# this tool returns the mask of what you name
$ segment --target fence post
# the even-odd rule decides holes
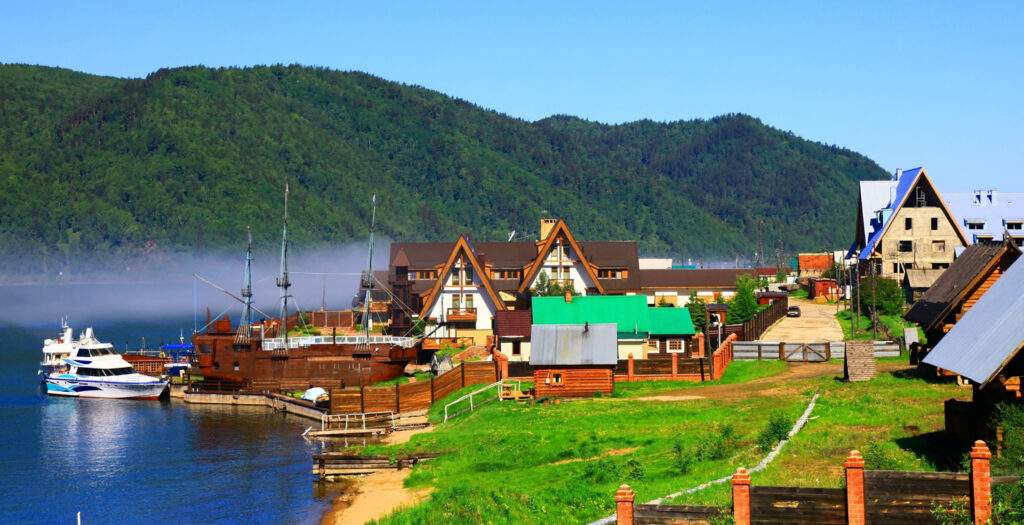
[[[697,335],[698,345],[698,353],[696,357],[703,357],[705,354],[705,337],[703,331]]]
[[[671,368],[672,380],[677,380],[678,370],[678,354],[674,352],[671,356]]]
[[[634,514],[633,510],[635,497],[634,493],[628,485],[623,484],[619,488],[615,496],[617,516],[616,521],[617,525],[633,525],[634,521]]]
[[[634,382],[634,361],[633,354],[629,352],[628,356],[627,375],[627,382]]]
[[[430,401],[431,405],[435,402],[434,381],[435,378],[433,374],[430,377]]]
[[[400,413],[401,412],[400,407],[400,384],[396,383],[395,388],[396,407],[395,411],[396,413]]]
[[[852,450],[845,462],[847,521],[847,525],[866,525],[866,515],[864,485],[864,460],[858,451]]]
[[[786,359],[785,347],[785,343],[780,341],[779,344],[779,359],[785,361]]]
[[[972,516],[974,524],[983,524],[988,523],[991,517],[991,492],[990,463],[991,453],[984,441],[977,440],[970,453],[971,463],[971,500]]]
[[[466,386],[465,377],[465,361],[460,364],[461,374],[461,388],[463,388]]]
[[[744,467],[738,467],[732,478],[732,493],[734,521],[735,525],[751,525],[750,493],[750,478],[748,473]]]

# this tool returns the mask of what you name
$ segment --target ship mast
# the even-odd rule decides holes
[[[372,200],[372,211],[369,244],[369,250],[367,272],[367,284],[364,302],[365,315],[363,324],[367,346],[369,344],[369,336],[372,324],[372,320],[370,310],[371,292],[373,285],[373,272],[372,268],[375,222],[376,198],[374,193]]]
[[[236,339],[239,342],[247,342],[250,340],[252,333],[251,319],[252,315],[252,296],[251,273],[252,251],[252,242],[251,229],[247,228],[248,238],[248,244],[244,271],[243,286],[241,293],[244,303],[243,311],[241,321]]]
[[[285,195],[284,204],[285,202],[284,213],[281,264],[281,275],[276,281],[277,286],[281,289],[281,316],[283,324],[284,334],[284,347],[286,352],[288,349],[288,329],[287,325],[288,311],[288,289],[291,285],[288,276],[287,258],[288,240],[287,230],[288,220],[288,210],[287,206],[290,190],[286,181]]]

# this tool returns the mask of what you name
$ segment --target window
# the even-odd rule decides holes
[[[993,241],[993,236],[991,235],[975,235],[975,239],[976,243],[981,243],[985,244],[994,242]]]
[[[967,221],[967,226],[968,230],[983,230],[985,225],[984,221]]]
[[[461,301],[461,296],[457,295],[454,295],[452,299],[452,308],[457,310],[460,309]]]
[[[892,273],[900,273],[900,264],[898,263],[892,263]]]
[[[213,364],[213,367],[215,371],[219,371],[220,369],[220,367],[219,362],[215,361]]]
[[[200,344],[199,343],[198,348],[199,353],[201,353],[208,354],[212,352],[212,345],[210,344]]]
[[[563,381],[563,378],[561,373],[555,373],[552,377],[552,385],[562,385]]]
[[[464,300],[466,309],[471,309],[474,307],[473,304],[473,300],[474,296],[472,295],[466,295]]]
[[[469,266],[463,268],[464,280],[464,284],[468,286],[473,284],[473,268]]]
[[[901,252],[913,252],[913,242],[909,240],[899,240],[898,251]]]
[[[598,278],[607,279],[621,279],[625,278],[626,274],[626,270],[622,269],[598,269]]]
[[[1024,227],[1024,222],[1020,221],[1006,221],[1005,226],[1006,230],[1022,230]]]
[[[904,263],[903,266],[905,270],[913,269],[914,268],[914,264],[912,263]]]
[[[949,268],[950,264],[951,263],[932,263],[931,266],[932,269],[945,269]]]
[[[682,341],[677,339],[668,341],[668,352],[678,352],[682,351]]]
[[[1014,241],[1018,247],[1024,247],[1024,238],[1015,238]]]
[[[235,362],[234,361],[233,366],[234,371],[239,371],[239,362]]]
[[[931,230],[936,231],[934,230],[938,230],[938,218],[931,218]]]
[[[521,275],[520,270],[497,270],[493,272],[493,279],[520,279]]]
[[[513,341],[512,344],[512,355],[515,356],[521,356],[521,341]]]
[[[946,244],[945,240],[936,240],[932,242],[932,247],[933,253],[941,253],[945,252]]]
[[[905,230],[911,230],[912,228],[912,218],[905,218]]]

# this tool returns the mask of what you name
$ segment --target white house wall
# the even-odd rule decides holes
[[[588,288],[596,288],[596,284],[591,279],[578,255],[570,244],[566,243],[564,247],[565,255],[563,259],[563,268],[564,262],[573,261],[569,269],[569,277],[572,281],[575,291],[581,295],[587,295]],[[545,254],[541,268],[534,277],[529,286],[531,289],[535,287],[539,278],[541,272],[547,272],[549,279],[558,279],[557,274],[555,270],[559,267],[559,263],[557,259],[552,260],[548,257],[558,248],[554,244],[548,254]]]

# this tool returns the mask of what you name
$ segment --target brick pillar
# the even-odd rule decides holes
[[[674,352],[671,356],[671,372],[673,380],[677,380],[678,374],[678,354]]]
[[[702,331],[702,333],[697,334],[698,348],[697,355],[694,357],[703,357],[705,354],[705,337]]]
[[[619,488],[615,496],[617,519],[616,521],[617,525],[633,525],[634,521],[633,507],[634,507],[635,494],[628,485],[623,484]]]
[[[852,525],[865,525],[866,521],[866,515],[864,485],[864,467],[865,463],[863,458],[858,451],[853,450],[845,461],[846,485],[847,524]]]
[[[970,453],[971,463],[971,499],[972,517],[975,524],[987,524],[991,517],[991,482],[990,463],[991,453],[984,441],[977,440]]]
[[[734,521],[735,525],[751,525],[750,493],[750,478],[745,468],[739,467],[732,477],[732,492]]]
[[[634,382],[634,360],[633,355],[631,352],[628,356],[627,379],[628,382]]]

